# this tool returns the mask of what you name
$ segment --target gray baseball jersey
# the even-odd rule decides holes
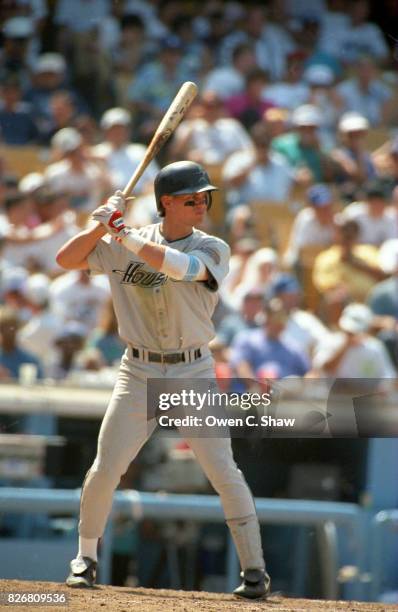
[[[214,337],[214,329],[211,318],[218,299],[217,288],[227,273],[230,253],[229,246],[222,240],[196,229],[186,237],[169,243],[160,232],[160,224],[153,224],[140,229],[140,234],[155,243],[166,245],[185,253],[197,256],[204,263],[211,275],[210,280],[203,282],[177,281],[152,268],[136,255],[114,240],[109,235],[100,240],[87,259],[91,273],[106,273],[109,278],[121,338],[128,343],[140,347],[161,351],[185,350],[205,345]]]

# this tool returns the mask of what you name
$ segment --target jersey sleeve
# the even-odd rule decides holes
[[[226,276],[229,270],[230,248],[224,241],[212,237],[205,239],[195,246],[195,249],[186,254],[197,256],[206,267],[210,275],[209,279],[205,283],[211,291],[217,291],[221,283]]]
[[[111,237],[108,235],[98,241],[96,246],[91,252],[87,258],[90,274],[102,274],[106,273],[109,266],[110,257],[111,251]]]

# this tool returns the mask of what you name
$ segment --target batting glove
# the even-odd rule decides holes
[[[92,213],[92,218],[97,221],[104,225],[108,232],[114,236],[118,236],[121,231],[125,229],[125,226],[122,212],[110,203],[111,197],[106,204],[99,207]]]

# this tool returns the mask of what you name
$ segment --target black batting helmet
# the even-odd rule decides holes
[[[189,161],[180,161],[169,164],[161,169],[156,176],[154,183],[155,194],[157,209],[160,216],[164,217],[164,208],[161,202],[162,195],[179,195],[204,192],[210,192],[210,199],[208,209],[211,205],[211,192],[218,189],[210,183],[209,176],[203,167],[197,163]]]

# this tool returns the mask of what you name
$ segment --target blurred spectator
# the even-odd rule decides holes
[[[49,116],[43,116],[37,120],[41,134],[41,140],[42,144],[48,145],[56,132],[63,128],[74,126],[77,112],[72,95],[67,91],[60,90],[51,95],[49,102]]]
[[[247,43],[254,47],[258,66],[269,73],[271,80],[279,80],[286,74],[286,56],[294,50],[294,43],[286,29],[278,25],[267,22],[266,11],[262,5],[246,6],[246,13],[243,17],[241,29],[236,29],[224,39],[220,49],[221,64],[230,64],[233,50],[238,44]]]
[[[398,186],[398,137],[388,141],[382,145],[379,149],[372,154],[372,158],[377,169],[378,174],[382,179],[386,189],[387,193],[392,194],[394,189]]]
[[[245,88],[246,75],[256,67],[256,58],[252,47],[248,44],[243,43],[236,46],[233,51],[231,65],[217,66],[207,74],[202,86],[202,92],[212,91],[216,93],[221,99],[225,100],[243,92]]]
[[[243,233],[232,246],[232,252],[230,260],[229,271],[220,288],[220,293],[221,297],[224,301],[228,302],[230,295],[234,290],[243,280],[246,270],[247,264],[250,258],[259,248],[260,244],[255,238],[248,237]]]
[[[99,314],[103,307],[109,296],[109,285],[106,277],[99,275],[92,278],[83,270],[77,270],[63,274],[53,281],[50,290],[50,302],[52,311],[64,321],[68,321],[72,320],[79,321],[90,331],[97,325]]]
[[[337,56],[340,51],[337,47],[336,43],[336,39],[340,39],[344,36],[350,25],[350,17],[345,13],[346,5],[345,0],[327,0],[327,9],[322,16],[320,37],[319,40],[319,48],[320,50],[333,56]]]
[[[358,245],[358,239],[360,230],[359,225],[355,220],[338,220],[336,226],[336,236],[334,245],[320,253],[315,259],[313,271],[313,282],[318,291],[323,294],[326,311],[326,320],[332,324],[336,322],[344,305],[351,300],[363,302],[372,287],[385,276],[378,264],[378,249],[371,245]]]
[[[176,36],[169,36],[162,41],[161,48],[158,59],[141,67],[138,71],[129,88],[128,97],[134,112],[135,126],[139,131],[139,136],[145,140],[154,132],[161,118],[173,99],[176,92],[185,80],[194,80],[193,72],[188,73],[182,61],[183,57],[182,43]]]
[[[209,349],[210,349],[214,360],[215,374],[218,388],[223,392],[227,392],[230,388],[231,384],[231,379],[233,375],[228,361],[229,357],[229,353],[227,345],[221,337],[216,336],[209,344]]]
[[[44,53],[38,57],[33,67],[33,72],[32,85],[26,92],[24,96],[24,100],[30,103],[34,114],[38,121],[42,121],[46,119],[51,121],[51,111],[50,102],[53,94],[59,91],[68,91],[72,97],[73,102],[78,112],[87,112],[87,105],[79,93],[68,85],[66,71],[66,62],[64,57],[58,53]]]
[[[286,133],[289,127],[288,124],[289,113],[287,109],[280,108],[276,107],[273,107],[268,109],[264,112],[262,120],[267,131],[272,139],[285,133]]]
[[[54,17],[54,21],[57,26],[65,29],[65,36],[61,36],[65,39],[68,34],[78,32],[85,32],[89,31],[103,19],[109,15],[110,11],[110,3],[106,0],[85,0],[83,6],[80,0],[59,0],[56,5],[56,9]]]
[[[351,64],[357,60],[363,55],[366,54],[374,58],[378,61],[386,60],[389,50],[384,37],[383,33],[377,24],[368,22],[370,10],[370,5],[369,0],[352,0],[348,3],[349,15],[350,20],[346,26],[334,32],[334,45],[329,47],[330,52],[336,55],[346,64]]]
[[[44,270],[49,273],[55,273],[61,271],[55,260],[56,252],[64,242],[79,230],[74,223],[75,215],[70,211],[66,211],[67,202],[64,197],[57,195],[42,187],[32,194],[27,191],[23,194],[6,199],[6,204],[8,211],[8,220],[11,224],[6,233],[7,244],[4,255],[9,262],[14,265],[22,265],[33,271]],[[28,221],[34,211],[35,215],[35,226],[31,228],[27,227]],[[28,181],[21,180],[21,186],[26,187]]]
[[[264,378],[280,379],[289,376],[304,376],[309,369],[309,363],[306,357],[295,347],[290,345],[283,337],[289,316],[279,299],[274,299],[264,306],[265,321],[261,328],[242,332],[237,335],[232,345],[230,362],[231,366],[238,377],[252,381]]]
[[[0,89],[0,140],[7,145],[24,145],[35,142],[38,138],[38,130],[29,106],[26,102],[22,102],[22,92],[19,77],[16,75],[11,75],[1,80]]]
[[[75,320],[69,320],[61,327],[57,331],[54,342],[55,353],[49,371],[49,376],[55,380],[65,379],[78,369],[77,362],[82,352],[87,334],[87,330],[82,322]]]
[[[50,164],[45,170],[45,181],[54,192],[67,194],[70,199],[71,206],[75,211],[87,213],[95,209],[99,204],[103,196],[111,190],[110,180],[106,170],[97,163],[88,159],[83,148],[82,137],[75,128],[67,127],[57,132],[53,137],[51,143],[54,153],[60,155],[60,161]]]
[[[239,308],[244,295],[252,289],[257,289],[262,291],[264,296],[267,290],[278,271],[278,255],[274,249],[268,247],[264,247],[259,249],[250,256],[246,263],[245,270],[240,283],[238,283],[230,294],[229,303],[235,308]]]
[[[289,240],[289,243],[284,258],[285,262],[289,267],[293,267],[300,262],[300,253],[302,249],[310,245],[325,246],[330,246],[333,242],[335,233],[334,220],[334,200],[332,192],[326,185],[320,184],[316,184],[309,188],[307,192],[307,196],[308,206],[299,211],[294,221]]]
[[[381,266],[385,273],[389,275],[387,279],[375,285],[372,289],[368,296],[367,303],[374,315],[373,326],[379,333],[379,338],[383,341],[387,348],[394,365],[398,370],[398,239],[392,239],[383,244],[380,250],[380,258]]]
[[[115,362],[119,362],[126,348],[125,344],[119,337],[116,317],[114,311],[112,300],[109,298],[103,305],[103,307],[98,324],[93,331],[88,340],[88,346],[99,350],[102,356],[103,360],[108,366],[113,366]]]
[[[19,314],[21,321],[26,321],[30,314],[26,307],[26,301],[24,291],[28,275],[27,270],[21,267],[10,266],[8,262],[6,262],[7,266],[3,268],[2,272],[1,295],[1,300],[3,304]],[[1,260],[3,263],[4,259],[2,256]]]
[[[371,384],[377,385],[375,391],[385,388],[385,379],[396,378],[396,371],[382,342],[368,334],[372,321],[372,312],[366,305],[358,303],[351,303],[345,307],[339,320],[340,331],[334,333],[320,348],[314,359],[314,367],[324,372],[326,376],[332,376],[338,379],[350,379],[354,378],[365,379],[375,379]],[[366,388],[365,381],[361,381],[361,388],[364,392]]]
[[[119,73],[128,75],[129,79],[146,60],[153,46],[146,34],[146,26],[144,20],[137,14],[124,14],[120,21],[120,36],[118,42],[113,51],[113,63],[115,70]]]
[[[225,346],[230,346],[237,334],[243,331],[258,327],[260,323],[258,315],[261,313],[263,308],[264,294],[261,288],[257,288],[253,287],[248,289],[242,296],[241,304],[238,311],[226,316],[222,321],[217,330],[217,336]]]
[[[394,238],[397,230],[393,222],[392,210],[388,206],[388,202],[384,187],[378,180],[365,186],[366,194],[366,200],[362,202],[354,202],[345,208],[342,214],[342,218],[355,220],[358,224],[360,229],[357,241],[360,244],[371,244],[379,246],[388,239]]]
[[[204,164],[219,164],[230,154],[251,147],[251,141],[248,134],[239,122],[226,116],[224,105],[222,101],[215,92],[207,91],[201,99],[197,118],[189,119],[182,122],[175,133],[171,155],[177,159],[188,159]]]
[[[309,93],[308,85],[303,80],[303,75],[305,55],[302,51],[297,50],[288,54],[286,59],[287,63],[286,71],[282,80],[279,80],[267,86],[264,91],[264,95],[268,101],[279,107],[291,110],[293,110],[307,101]]]
[[[342,99],[338,95],[334,86],[335,76],[334,72],[329,66],[321,64],[311,64],[304,72],[304,79],[309,88],[309,93],[307,102],[314,105],[320,109],[323,119],[320,128],[320,133],[322,145],[328,148],[335,144],[335,140],[336,124],[343,105]]]
[[[269,108],[274,107],[273,103],[266,100],[263,93],[268,80],[266,72],[261,69],[255,68],[247,73],[245,80],[245,86],[244,91],[231,97],[226,99],[226,107],[231,116],[239,120],[248,131],[256,122],[260,121],[265,111]]]
[[[17,313],[12,309],[6,306],[0,306],[0,378],[11,378],[18,379],[20,366],[27,363],[34,364],[37,368],[37,377],[42,378],[42,367],[40,361],[32,354],[22,349],[18,341],[17,333],[21,323]]]
[[[254,150],[245,150],[234,153],[229,157],[223,167],[222,174],[223,182],[228,190],[227,195],[228,205],[233,206],[243,203],[249,203],[271,200],[283,203],[288,199],[290,190],[293,184],[293,172],[282,155],[270,150],[271,139],[263,123],[258,123],[252,127],[250,133],[254,146]]]
[[[104,161],[108,170],[113,189],[123,189],[128,182],[132,174],[143,158],[146,150],[144,145],[130,142],[131,120],[131,116],[129,112],[122,108],[113,108],[106,111],[102,117],[101,122],[101,126],[104,137],[103,141],[92,149],[93,155]],[[153,189],[153,182],[159,168],[156,162],[152,161],[147,168],[135,187],[134,193],[138,195]]]
[[[369,123],[365,116],[358,113],[350,111],[343,114],[338,125],[340,140],[340,145],[331,154],[333,158],[340,166],[342,173],[340,181],[340,188],[345,195],[350,194],[355,197],[356,192],[361,185],[365,182],[375,178],[376,174],[376,170],[370,153],[367,148],[366,142],[366,138],[369,127]]]
[[[288,315],[287,323],[281,338],[296,347],[310,359],[313,357],[315,350],[327,340],[329,335],[329,331],[315,315],[307,311],[300,308],[300,304],[302,296],[301,288],[296,278],[290,274],[280,273],[271,282],[269,288],[266,293],[266,299],[278,298],[282,303],[285,310]]]
[[[349,111],[354,111],[364,116],[369,122],[371,126],[379,126],[383,119],[383,111],[386,104],[392,94],[390,87],[378,77],[378,68],[373,58],[369,56],[363,56],[358,59],[353,67],[355,76],[345,80],[337,86],[337,92],[343,100],[344,110]]]
[[[53,351],[53,346],[54,340],[63,325],[63,321],[52,312],[49,307],[49,299],[50,279],[44,274],[38,273],[30,276],[26,281],[23,291],[26,300],[26,304],[30,311],[30,318],[20,331],[18,336],[21,347],[36,356],[41,361],[46,371],[50,366],[54,356]]]
[[[321,110],[313,105],[307,104],[298,107],[292,114],[291,121],[295,130],[274,139],[272,145],[273,150],[282,154],[286,159],[291,167],[296,170],[295,177],[296,181],[302,184],[307,185],[312,182],[329,182],[334,180],[337,171],[336,164],[324,150],[322,150],[319,139],[318,130],[322,124],[323,119]]]
[[[8,19],[3,23],[2,32],[2,45],[0,57],[0,76],[1,80],[11,73],[16,74],[21,80],[23,88],[29,83],[29,73],[31,57],[30,52],[30,45],[34,32],[34,25],[31,18],[23,16],[16,16]]]

